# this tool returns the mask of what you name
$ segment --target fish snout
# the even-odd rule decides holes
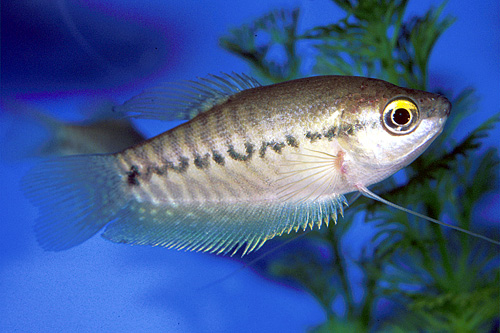
[[[445,97],[441,95],[440,95],[437,102],[437,106],[436,109],[439,110],[440,114],[444,116],[444,117],[448,117],[451,111],[452,105],[449,100]]]

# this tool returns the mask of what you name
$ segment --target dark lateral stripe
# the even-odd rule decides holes
[[[282,152],[282,148],[283,148],[287,145],[283,142],[277,142],[271,141],[273,142],[262,142],[262,144],[259,150],[259,157],[263,158],[264,157],[267,149],[267,147],[269,147],[274,151],[279,154]]]
[[[162,165],[158,166],[158,165],[151,166],[147,168],[147,172],[148,176],[151,173],[159,175],[167,175],[169,170],[171,170],[177,172],[182,173],[186,172],[189,166],[189,160],[187,157],[181,156],[178,163],[176,165],[175,163],[171,161],[165,160]]]
[[[221,155],[218,151],[214,150],[212,150],[212,157],[215,162],[220,165],[225,165],[225,160],[224,156]]]
[[[230,157],[235,160],[241,161],[245,161],[250,160],[252,156],[254,151],[254,147],[252,144],[247,142],[246,144],[245,142],[245,150],[246,154],[243,154],[239,153],[235,150],[233,145],[229,145],[227,151]]]
[[[203,156],[197,154],[194,160],[194,164],[197,168],[201,169],[205,169],[209,167],[209,164],[210,154],[207,153]]]
[[[306,138],[310,139],[311,142],[316,142],[314,141],[320,140],[324,138],[328,139],[330,141],[334,139],[337,135],[338,128],[334,126],[331,126],[331,127],[321,133],[320,132],[316,132],[308,131],[306,134]],[[298,147],[298,143],[296,139],[291,136],[287,136],[287,144],[294,147]],[[340,128],[340,131],[344,131],[348,133],[352,133],[352,126],[350,127],[345,126]]]
[[[336,127],[333,126],[331,127],[325,132],[324,131],[324,136],[330,141],[336,136],[335,131],[336,131]]]
[[[322,138],[322,134],[317,132],[309,132],[311,131],[307,132],[306,137],[307,138],[311,140],[311,142],[315,142],[316,140],[320,140]]]
[[[268,144],[267,142],[263,142],[260,149],[259,150],[259,157],[263,158],[264,156],[265,158],[265,154]]]
[[[139,180],[149,181],[154,173],[155,174],[161,176],[167,176],[169,170],[176,171],[174,172],[182,173],[186,172],[189,166],[189,162],[188,158],[181,156],[178,163],[176,164],[170,161],[165,160],[162,165],[150,165],[145,168],[141,173],[136,165],[131,165],[130,170],[125,173],[127,182],[131,186],[136,186],[140,185]]]
[[[188,169],[189,165],[189,160],[187,157],[181,156],[179,159],[179,161],[178,166],[176,166],[172,163],[171,169],[172,169],[175,171],[182,173],[186,171]]]
[[[300,147],[299,146],[299,144],[296,138],[291,135],[287,135],[286,138],[286,143],[290,146],[296,148]]]
[[[273,142],[271,146],[271,149],[277,153],[281,153],[283,147],[285,147],[285,143],[282,142],[276,143]]]
[[[131,186],[136,186],[140,184],[137,178],[140,174],[137,167],[138,166],[132,165],[129,172],[127,172],[127,183]]]

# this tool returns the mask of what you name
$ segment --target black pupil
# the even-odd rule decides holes
[[[411,117],[410,113],[407,109],[399,108],[400,109],[396,109],[393,113],[393,120],[397,125],[402,126],[408,124],[408,121],[409,123]]]

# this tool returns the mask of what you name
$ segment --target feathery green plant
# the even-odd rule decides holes
[[[274,82],[279,82],[289,80],[295,78],[299,75],[300,58],[297,53],[297,43],[300,37],[297,34],[297,29],[299,10],[288,11],[282,10],[273,12],[255,21],[250,25],[233,30],[231,35],[220,40],[222,47],[231,52],[242,57],[251,64],[257,75],[267,81]]]
[[[325,310],[327,321],[314,329],[318,331],[365,331],[374,328],[396,331],[418,330],[467,332],[491,329],[500,312],[500,254],[496,246],[462,233],[446,229],[361,197],[346,213],[345,218],[336,225],[309,233],[298,248],[271,254],[260,266],[271,277],[298,285],[313,295]],[[339,22],[313,28],[302,33],[298,32],[299,9],[274,11],[250,24],[234,30],[220,41],[223,48],[249,61],[256,75],[268,82],[277,82],[314,74],[360,75],[374,77],[411,88],[427,90],[429,56],[438,38],[455,20],[450,17],[441,18],[444,5],[429,10],[422,16],[403,20],[408,0],[333,0],[346,14]],[[496,148],[480,151],[481,141],[500,119],[500,113],[487,120],[460,142],[454,142],[451,136],[457,125],[474,111],[474,91],[467,88],[453,99],[453,112],[442,134],[422,156],[405,169],[406,178],[402,183],[391,178],[376,186],[375,192],[389,200],[431,216],[455,223],[465,229],[471,229],[475,214],[474,207],[488,193],[499,190],[500,162]],[[376,230],[358,256],[348,255],[344,241],[360,227],[353,217],[361,217]],[[315,49],[314,67],[308,71],[303,64],[311,60],[299,54],[305,46]],[[353,271],[361,272],[362,281],[352,281]],[[392,309],[386,313],[380,309],[385,302]],[[333,304],[340,304],[344,311],[335,311]],[[491,233],[483,227],[482,233]]]

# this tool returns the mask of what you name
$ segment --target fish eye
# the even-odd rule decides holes
[[[411,100],[403,98],[398,98],[389,102],[385,107],[382,116],[384,127],[391,133],[401,135],[410,133],[416,128],[419,118],[419,111],[417,105]]]

